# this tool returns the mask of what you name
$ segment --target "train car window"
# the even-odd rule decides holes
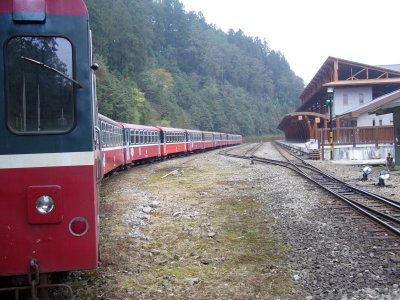
[[[77,82],[73,80],[72,45],[67,39],[59,37],[14,37],[7,42],[5,54],[7,105],[8,109],[7,116],[9,128],[18,133],[30,133],[40,134],[70,131],[74,124],[74,90]]]
[[[111,138],[110,144],[111,142],[111,146],[115,146],[116,142],[115,126],[111,125],[110,130],[111,128],[110,132]]]
[[[115,146],[115,134],[114,132],[115,126],[111,125],[110,126],[110,144],[111,146]]]
[[[103,121],[101,121],[101,136],[102,144],[105,145],[105,125]]]
[[[112,145],[112,138],[111,129],[111,125],[109,124],[107,125],[108,129],[108,142],[107,140],[108,147],[111,147]]]
[[[130,132],[130,144],[134,144],[134,130],[131,129]]]
[[[105,144],[107,148],[109,145],[109,124],[106,123],[105,126]]]

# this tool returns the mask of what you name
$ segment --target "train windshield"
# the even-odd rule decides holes
[[[9,40],[6,49],[6,77],[7,87],[8,121],[9,126],[13,131],[21,133],[35,133],[64,132],[70,130],[74,123],[74,86],[77,82],[71,79],[73,71],[72,56],[72,44],[64,38],[56,37],[16,37]]]

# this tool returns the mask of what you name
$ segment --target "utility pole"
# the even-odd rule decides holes
[[[333,160],[334,143],[333,136],[333,102],[334,88],[332,87],[328,87],[327,90],[328,98],[326,101],[327,106],[329,107],[330,119],[330,129],[329,133],[330,151],[330,160]]]

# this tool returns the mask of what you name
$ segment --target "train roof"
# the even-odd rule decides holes
[[[21,21],[29,20],[44,21],[46,14],[61,15],[67,15],[88,16],[88,11],[86,6],[83,0],[34,0],[36,1],[28,0],[0,0],[0,13],[13,13],[14,20]]]
[[[161,130],[157,127],[153,126],[141,125],[125,123],[120,122],[121,125],[125,128],[135,129],[152,130],[160,131]]]
[[[164,131],[168,131],[183,132],[187,130],[185,129],[177,128],[165,127],[157,127],[161,130]]]
[[[203,131],[199,130],[190,129],[186,129],[187,132],[194,133],[203,133]]]
[[[120,123],[101,114],[98,114],[100,119],[103,120],[107,121],[107,122],[117,126],[120,127],[122,127],[121,123]]]

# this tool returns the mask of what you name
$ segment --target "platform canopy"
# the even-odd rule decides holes
[[[315,139],[317,136],[317,128],[322,126],[318,124],[322,124],[325,129],[327,126],[328,119],[326,115],[313,112],[295,112],[285,115],[285,116],[278,126],[278,129],[282,130],[285,134],[285,139],[289,141],[295,141],[302,142],[307,141],[310,139]]]

